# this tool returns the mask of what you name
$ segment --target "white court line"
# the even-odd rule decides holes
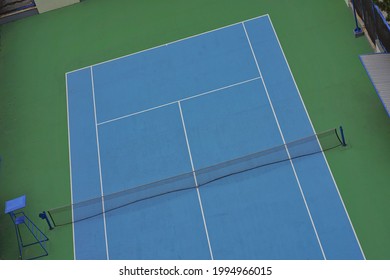
[[[291,69],[284,52],[274,27],[270,17],[268,17],[270,23],[273,30],[275,36],[277,40],[278,44],[288,68],[296,89],[299,95],[300,99],[309,121],[313,132],[315,135],[315,131],[314,126],[311,120],[308,112],[296,82],[291,70]],[[366,258],[359,240],[347,210],[344,202],[341,195],[335,179],[331,170],[329,164],[325,155],[323,151],[322,150],[322,155],[324,159],[332,179],[337,192],[344,209],[355,237],[356,240],[359,246],[361,252],[364,259],[366,259]],[[316,138],[318,143],[321,148],[322,149],[320,141]]]
[[[68,87],[68,82],[67,75],[65,75],[66,87],[66,92],[67,112],[67,116],[68,136],[68,145],[69,161],[70,175],[69,173],[70,179],[70,185],[71,203],[72,207],[71,208],[72,221],[74,221],[74,217],[73,204],[74,204],[73,195],[72,175],[72,169],[71,150],[71,143],[70,130],[69,111],[69,106]],[[74,259],[76,259],[76,243],[74,226],[72,226],[73,245],[73,249]]]
[[[166,43],[153,47],[129,54],[115,58],[102,62],[94,64],[74,70],[68,72],[65,74],[68,74],[82,70],[92,67],[100,65],[118,60],[149,51],[159,48],[164,47],[189,39],[201,36],[213,32],[227,28],[231,27],[235,25],[238,25],[246,21],[248,21],[264,17],[269,17],[268,13],[263,15],[259,16],[244,20],[244,21],[239,22],[228,25],[197,34],[193,35],[180,39]]]
[[[106,253],[107,260],[109,260],[109,256],[108,243],[106,225],[105,207],[104,200],[104,195],[102,177],[101,167],[100,150],[99,137],[98,132],[97,119],[96,106],[95,97],[94,84],[93,67],[90,67],[91,76],[92,90],[93,103],[94,111],[94,119],[95,123],[96,141],[97,146],[98,164],[99,174],[100,184],[100,188],[102,204],[104,230]]]
[[[206,236],[211,259],[213,260],[214,259],[208,231],[207,225],[203,208],[203,206],[197,180],[191,152],[189,141],[187,136],[187,132],[185,123],[181,106],[180,101],[177,102],[179,108],[182,124],[186,141],[189,156],[193,175],[194,177],[198,199],[204,226]]]
[[[143,110],[133,113],[125,115],[105,121],[99,123],[96,125],[103,125],[112,122],[116,121],[136,115],[151,111],[157,109],[181,102],[200,97],[209,94],[213,93],[233,87],[247,83],[251,82],[255,80],[261,79],[261,77],[256,77],[251,79],[250,79],[240,82],[226,86],[216,89],[205,92],[192,96],[178,100],[161,105]]]
[[[288,149],[286,145],[286,142],[282,131],[279,122],[278,118],[274,109],[273,104],[269,95],[269,93],[265,83],[264,79],[262,79],[263,85],[265,89],[267,97],[275,119],[278,129],[284,145],[285,145],[287,154],[294,174],[297,182],[308,214],[314,231],[320,248],[324,259],[326,259],[326,256],[322,246],[322,244],[312,217],[311,212],[308,206],[302,187],[300,181],[296,172],[295,167]],[[247,39],[249,44],[258,70],[260,75],[262,76],[260,68],[255,54],[249,37],[244,23],[242,23],[242,25],[246,34]]]

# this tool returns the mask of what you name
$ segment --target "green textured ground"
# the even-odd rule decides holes
[[[72,230],[70,226],[48,231],[43,222],[37,219],[38,211],[70,203],[69,170],[65,87],[65,72],[103,61],[268,13],[271,17],[299,88],[316,130],[320,131],[342,124],[346,132],[349,149],[326,154],[367,259],[390,259],[390,171],[390,122],[359,60],[358,55],[372,52],[365,38],[354,39],[352,31],[354,26],[353,16],[343,0],[314,1],[310,0],[293,1],[289,0],[186,0],[143,0],[87,0],[76,5],[0,26],[0,154],[2,158],[0,165],[0,205],[4,205],[4,201],[23,194],[27,194],[28,206],[25,210],[45,231],[50,239],[48,246],[50,252],[49,259],[73,259]],[[10,218],[0,213],[0,259],[16,259],[18,255],[14,231]]]

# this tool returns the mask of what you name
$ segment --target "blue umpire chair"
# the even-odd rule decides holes
[[[45,243],[49,240],[47,236],[29,219],[22,210],[26,205],[26,195],[21,196],[16,198],[5,202],[5,213],[10,215],[12,221],[15,227],[16,235],[18,244],[19,252],[19,259],[35,259],[43,257],[48,255],[48,251]]]

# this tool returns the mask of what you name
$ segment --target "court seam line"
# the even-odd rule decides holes
[[[97,120],[96,104],[95,95],[94,84],[93,67],[90,67],[91,80],[92,86],[92,94],[93,100],[94,118],[95,125],[96,141],[97,146],[98,164],[99,174],[100,186],[101,198],[103,215],[103,219],[104,235],[105,239],[106,255],[107,260],[109,260],[108,240],[107,236],[106,219],[105,211],[104,196],[103,186],[102,175],[101,167],[100,148]]]
[[[103,121],[99,123],[97,123],[98,126],[113,122],[130,117],[140,114],[148,112],[153,110],[158,109],[175,104],[179,102],[181,102],[200,97],[220,91],[227,89],[247,83],[263,78],[260,76],[258,77],[257,77],[240,82],[229,85],[198,94],[178,100],[177,100],[160,105],[133,113],[125,115],[105,121]]]
[[[211,260],[214,260],[214,258],[210,240],[208,230],[207,224],[205,216],[201,197],[198,183],[194,166],[193,161],[192,155],[189,142],[185,123],[181,105],[179,100],[177,103],[179,108],[181,119],[182,124],[188,152],[192,170],[193,175],[196,187],[197,195],[204,226],[206,236],[210,254]]]
[[[177,43],[188,39],[195,38],[199,36],[202,36],[212,32],[222,30],[226,28],[233,27],[233,26],[242,24],[244,22],[253,20],[258,19],[264,17],[269,17],[269,14],[265,14],[263,15],[251,18],[238,22],[227,25],[207,31],[192,35],[165,43],[149,48],[132,53],[101,62],[87,66],[77,69],[66,72],[66,74],[70,74],[79,71],[87,69],[90,67],[98,66],[107,63],[111,62],[125,58],[130,57],[134,55],[153,50],[158,48],[165,47],[169,45]]]
[[[329,173],[330,174],[336,190],[348,219],[352,230],[356,240],[360,249],[360,251],[364,259],[366,259],[365,255],[358,237],[346,207],[338,187],[335,179],[328,162],[324,152],[322,151],[322,155],[327,166]],[[301,102],[305,111],[313,132],[315,135],[315,129],[308,112],[299,89],[288,62],[282,47],[271,19],[269,16],[268,19],[270,23],[278,43],[280,49],[282,53],[290,73],[290,75],[294,83],[296,89],[300,98]],[[322,150],[322,148],[321,144],[317,136],[317,141]]]
[[[71,147],[71,146],[70,125],[69,110],[69,106],[68,85],[68,79],[66,74],[65,76],[66,88],[67,116],[68,139],[68,146],[69,166],[70,187],[71,205],[75,204],[74,203],[73,197],[72,170]],[[73,250],[73,259],[76,260],[76,247],[75,230],[74,226],[72,226]],[[73,207],[71,207],[71,211],[72,221],[74,221],[74,212]]]
[[[292,160],[291,155],[286,144],[286,143],[278,118],[268,91],[268,90],[263,77],[262,81],[268,100],[270,106],[272,110],[277,126],[288,156],[294,174],[304,203],[312,225],[312,227],[316,236],[318,244],[322,253],[324,259],[326,260],[326,256],[322,246],[321,240],[320,239],[313,219],[304,194],[299,178],[296,172],[294,164]],[[245,23],[242,23],[242,27],[243,27],[254,59],[260,75],[262,76],[262,75],[258,62],[256,55],[254,51],[248,34],[245,25]]]

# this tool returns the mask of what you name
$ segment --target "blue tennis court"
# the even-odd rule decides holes
[[[269,16],[266,15],[144,51],[67,73],[67,90],[72,204],[107,195],[183,174],[194,172],[193,181],[197,184],[196,170],[297,140],[315,134],[314,130],[290,70]],[[73,224],[75,259],[365,259],[324,155],[320,153],[260,168],[217,180],[204,187],[175,192],[149,199]],[[103,198],[100,204],[103,212],[106,206]]]

